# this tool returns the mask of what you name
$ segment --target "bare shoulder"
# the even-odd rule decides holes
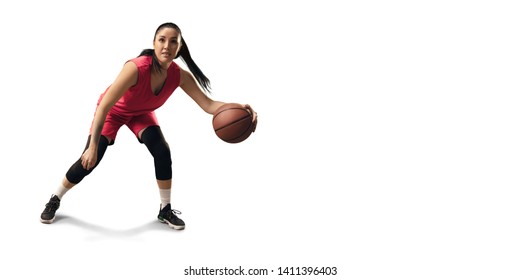
[[[138,79],[138,71],[137,66],[134,62],[130,61],[127,61],[123,66],[123,67],[113,84],[113,86],[117,84],[120,84],[123,88],[127,89],[131,86],[136,84]]]
[[[126,62],[123,66],[123,67],[122,71],[135,72],[137,72],[137,67],[136,63],[130,60]]]
[[[192,73],[186,70],[181,67],[179,67],[180,69],[180,86],[186,85],[191,83],[196,81]]]
[[[132,61],[127,61],[123,66],[120,76],[131,78],[137,78],[138,74],[138,68],[136,64]]]

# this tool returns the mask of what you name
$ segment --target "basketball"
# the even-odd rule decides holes
[[[215,133],[220,139],[228,143],[239,143],[245,140],[250,136],[254,129],[253,122],[253,117],[248,110],[238,103],[226,103],[217,109],[213,115],[213,119],[212,122]]]

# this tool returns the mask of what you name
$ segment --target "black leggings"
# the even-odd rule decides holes
[[[163,134],[159,126],[150,126],[144,130],[141,136],[141,140],[146,146],[154,158],[155,172],[157,180],[168,180],[172,178],[172,165],[171,154],[169,146],[165,139]]]
[[[168,143],[166,141],[159,126],[150,126],[144,130],[141,136],[141,140],[146,146],[154,158],[156,180],[168,180],[172,178],[172,167],[171,154]],[[109,144],[108,140],[105,136],[101,136],[98,146],[98,150],[97,161],[93,168],[89,170],[84,169],[81,163],[81,157],[70,167],[66,174],[66,177],[68,181],[74,184],[78,184],[97,167],[104,155]],[[89,135],[86,146],[83,152],[88,149],[90,142],[91,136]]]
[[[100,162],[106,150],[109,143],[107,138],[105,136],[101,136],[99,141],[98,148],[97,160],[93,168],[89,170],[84,169],[81,163],[82,162],[81,157],[71,166],[66,174],[66,177],[68,181],[74,184],[78,184],[83,178],[91,173]],[[89,135],[85,148],[83,152],[87,150],[90,144],[91,136]]]

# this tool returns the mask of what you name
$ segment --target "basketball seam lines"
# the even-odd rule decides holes
[[[226,125],[215,130],[215,131],[219,131],[220,130],[228,127],[245,119],[250,117],[251,116],[246,116],[233,122]],[[248,129],[250,127],[249,125]]]

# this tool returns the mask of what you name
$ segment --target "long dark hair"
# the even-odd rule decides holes
[[[210,93],[210,81],[204,74],[194,61],[191,56],[187,45],[180,29],[176,24],[169,22],[160,25],[157,29],[154,35],[154,41],[155,43],[156,36],[159,31],[165,28],[172,28],[176,30],[181,36],[181,46],[177,55],[175,58],[180,57],[188,67],[191,72],[194,76],[198,82],[207,93]],[[158,72],[162,72],[162,69],[156,56],[153,49],[146,49],[141,52],[139,56],[152,56],[152,69]]]

